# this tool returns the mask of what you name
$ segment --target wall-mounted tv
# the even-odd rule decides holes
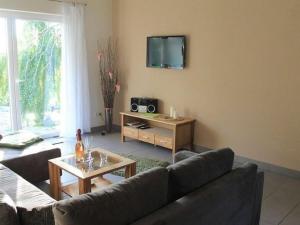
[[[147,67],[162,68],[179,69],[183,69],[185,66],[186,44],[186,40],[185,36],[154,36],[150,37],[147,37],[147,64],[146,62]]]

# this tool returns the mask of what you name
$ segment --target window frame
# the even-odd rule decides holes
[[[16,20],[20,19],[23,20],[39,20],[49,22],[55,22],[63,24],[63,16],[59,14],[54,14],[35,12],[31,12],[15,10],[1,9],[0,7],[0,18],[6,19],[7,29],[7,41],[8,39],[7,47],[8,69],[9,90],[10,102],[10,110],[11,128],[13,132],[15,132],[22,129],[21,117],[21,113],[19,105],[20,96],[19,89],[19,79],[18,74],[19,76],[18,65],[18,48],[17,43],[16,24]]]

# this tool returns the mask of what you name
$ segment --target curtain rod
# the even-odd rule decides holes
[[[78,0],[47,0],[50,1],[62,3],[66,2],[67,3],[71,3],[75,5],[76,4],[80,4],[86,6],[87,6],[87,3],[81,2],[76,1]]]

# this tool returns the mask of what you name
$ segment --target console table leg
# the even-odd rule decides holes
[[[173,128],[173,144],[172,153],[173,159],[175,155],[177,150],[178,140],[179,137],[177,135],[178,131],[178,128],[179,127],[175,126]]]
[[[193,151],[194,149],[194,135],[195,125],[195,121],[190,124],[191,128],[191,132],[190,136],[191,134],[190,147],[192,149],[189,149]]]
[[[174,157],[176,153],[176,149],[177,148],[173,147],[172,152],[172,156]]]
[[[124,119],[124,115],[121,115],[121,141],[122,143],[125,142],[125,137],[123,133]]]

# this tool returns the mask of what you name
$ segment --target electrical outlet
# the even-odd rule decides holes
[[[104,120],[102,112],[99,112],[98,115],[99,116],[101,121],[105,121]]]

